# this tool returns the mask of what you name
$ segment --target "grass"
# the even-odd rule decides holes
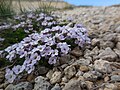
[[[12,0],[6,0],[8,1],[4,0],[0,0],[0,17],[3,18],[11,17],[15,14],[12,6]]]

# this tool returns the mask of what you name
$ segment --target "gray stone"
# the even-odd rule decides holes
[[[35,82],[34,89],[32,90],[50,90],[51,84],[46,80],[47,79],[41,76],[37,76],[39,77],[35,78]]]
[[[120,50],[120,43],[119,41],[116,45],[116,48]]]
[[[55,71],[52,75],[52,76],[50,80],[51,84],[59,83],[61,81],[62,73],[59,71]]]
[[[119,82],[120,80],[120,75],[112,75],[111,78],[112,81],[115,81]]]
[[[100,47],[106,49],[104,48],[111,47],[109,48],[114,48],[115,45],[114,42],[110,41],[102,41],[101,39],[100,43]]]
[[[2,83],[5,77],[5,72],[4,71],[0,71],[0,83]]]
[[[66,77],[70,79],[72,77],[76,74],[76,70],[74,66],[70,65],[72,66],[69,66],[64,69],[64,74],[65,72]]]
[[[103,40],[108,41],[115,41],[117,34],[115,33],[105,33],[105,36],[104,34]]]
[[[118,33],[120,33],[120,26],[119,26],[114,30]]]
[[[4,89],[7,90],[32,90],[33,87],[31,83],[27,82],[22,82],[16,85],[10,84]]]
[[[115,52],[118,56],[120,59],[120,50],[116,49],[114,49]]]
[[[115,61],[115,60],[117,57],[116,53],[109,47],[107,47],[104,51],[99,54],[97,58],[102,58],[100,59],[111,61]]]
[[[112,69],[109,62],[101,59],[100,60],[96,60],[94,63],[94,67],[96,71],[97,70],[104,73],[111,72],[112,70]]]
[[[64,88],[62,89],[65,90],[82,90],[81,87],[81,82],[78,80],[71,80],[73,81],[68,81],[70,82],[66,83]]]
[[[68,54],[69,55],[65,55],[59,58],[61,59],[59,60],[60,64],[68,64],[70,61],[70,55]]]
[[[14,90],[14,85],[13,84],[9,84],[5,89],[6,90]]]
[[[37,66],[36,71],[35,69],[35,73],[37,73],[39,75],[43,75],[47,73],[49,69],[47,67],[41,66]]]
[[[50,90],[62,90],[60,86],[58,85],[60,84],[55,84],[55,86]]]
[[[91,43],[93,46],[101,44],[100,43],[100,39],[95,38],[93,39],[92,39]]]
[[[51,79],[54,72],[52,71],[54,70],[50,70],[46,75],[47,78]]]
[[[81,51],[79,47],[75,47],[70,53],[75,56],[78,57],[79,57],[83,55],[83,51],[82,50]]]
[[[83,65],[89,65],[91,60],[89,59],[78,59],[80,60],[76,60],[72,65],[78,66]]]

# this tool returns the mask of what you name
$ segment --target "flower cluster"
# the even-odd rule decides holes
[[[89,43],[90,43],[90,39],[88,38],[87,31],[84,27],[79,24],[75,24],[73,27],[67,26],[56,26],[51,28],[47,28],[42,31],[39,33],[35,33],[31,34],[27,37],[22,40],[21,42],[8,47],[4,50],[9,54],[5,57],[8,59],[12,62],[18,55],[20,57],[18,58],[23,58],[25,59],[22,66],[18,65],[13,67],[12,70],[8,69],[6,71],[6,79],[8,79],[8,81],[12,83],[18,74],[23,73],[21,72],[25,71],[29,74],[35,69],[35,65],[36,65],[38,61],[43,60],[48,60],[48,63],[51,64],[55,64],[58,59],[63,55],[68,54],[71,49],[71,45],[69,45],[67,41],[70,40],[75,42],[72,44],[75,44],[81,47],[83,47],[84,44]],[[46,18],[47,20],[51,18]]]
[[[26,14],[15,16],[13,20],[15,23],[13,24],[14,23],[10,24],[6,24],[0,25],[0,30],[10,29],[10,28],[14,30],[16,30],[21,28],[23,30],[27,33],[32,33],[37,31],[38,30],[39,31],[41,29],[45,29],[47,26],[49,28],[57,24],[56,18],[58,17],[54,15],[48,15],[43,13],[37,14],[31,12]]]

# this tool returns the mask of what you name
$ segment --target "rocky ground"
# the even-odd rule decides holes
[[[75,8],[75,9],[62,12],[55,12],[62,16],[62,20],[68,18],[68,20],[71,20],[71,24],[73,22],[77,22],[83,24],[89,31],[89,36],[91,39],[91,45],[87,46],[85,46],[82,50],[77,47],[68,55],[61,57],[60,61],[57,63],[53,69],[48,69],[44,67],[39,67],[38,71],[35,72],[25,77],[25,80],[17,84],[9,84],[6,82],[0,85],[0,90],[120,90],[120,7],[88,7],[90,8],[85,7],[81,7],[79,8]],[[4,77],[4,72],[0,71],[0,83],[3,81]],[[34,75],[35,73],[39,75],[40,76],[35,77]]]

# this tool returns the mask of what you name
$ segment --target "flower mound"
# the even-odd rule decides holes
[[[68,54],[71,49],[72,44],[79,45],[77,46],[83,47],[84,44],[89,43],[90,43],[90,39],[88,38],[87,31],[85,28],[78,24],[76,24],[72,27],[68,26],[60,26],[52,27],[51,29],[47,28],[39,33],[34,33],[23,39],[21,42],[8,47],[4,50],[9,54],[5,57],[8,59],[12,62],[16,57],[23,58],[25,59],[23,63],[23,65],[18,65],[13,67],[12,70],[11,70],[7,68],[6,71],[6,75],[5,75],[7,80],[11,83],[12,83],[17,76],[19,74],[25,71],[29,74],[35,69],[35,65],[41,60],[48,60],[48,63],[51,64],[55,64],[57,59],[58,61],[59,59],[59,57],[64,56],[62,55]],[[73,43],[68,43],[72,41]]]

